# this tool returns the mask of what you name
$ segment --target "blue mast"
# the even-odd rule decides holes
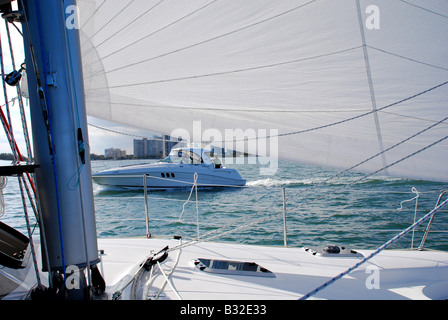
[[[102,288],[105,282],[98,284],[98,271],[95,265],[99,262],[93,196],[83,81],[79,31],[73,22],[76,18],[76,0],[18,0],[20,20],[22,22],[28,82],[35,161],[40,167],[35,172],[45,234],[40,234],[46,239],[48,252],[43,252],[44,270],[50,272],[52,277],[58,277],[65,284],[53,289],[65,297],[78,299],[91,297],[91,288]]]

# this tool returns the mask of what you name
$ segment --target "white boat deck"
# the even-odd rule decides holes
[[[279,300],[298,299],[354,265],[371,251],[357,251],[359,255],[347,256],[313,254],[303,248],[288,248],[204,242],[185,247],[181,251],[177,265],[176,260],[179,250],[171,251],[165,261],[160,264],[167,275],[175,267],[168,284],[157,266],[154,267],[154,280],[147,290],[138,288],[131,283],[122,292],[120,299],[141,298],[154,298],[161,287],[166,286],[158,299],[215,300]],[[346,276],[311,297],[315,299],[448,299],[448,253],[431,251],[391,251],[382,252]],[[99,239],[99,249],[104,250],[102,269],[110,297],[125,286],[138,270],[141,263],[147,259],[151,252],[157,252],[167,246],[171,248],[178,246],[179,240],[133,238],[135,239]],[[254,262],[273,273],[273,277],[212,273],[200,270],[193,262],[198,258],[248,262]],[[148,281],[150,272],[144,272],[141,276],[142,285]]]

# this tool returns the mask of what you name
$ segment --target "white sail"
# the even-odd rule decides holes
[[[186,129],[194,140],[204,140],[204,133],[211,128],[214,140],[226,140],[226,131],[240,129],[246,140],[260,141],[264,134],[272,137],[266,144],[274,143],[281,159],[308,162],[345,169],[363,163],[353,169],[369,173],[387,174],[420,179],[448,181],[448,123],[444,120],[448,115],[448,6],[446,1],[382,0],[367,1],[345,0],[256,0],[164,0],[78,1],[88,115],[168,134],[179,129]],[[201,132],[195,135],[199,123]],[[275,154],[273,144],[270,153]]]

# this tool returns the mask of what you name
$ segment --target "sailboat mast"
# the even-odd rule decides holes
[[[76,17],[76,5],[76,1],[30,0],[19,0],[19,8],[23,15],[22,20],[30,103],[35,160],[41,167],[35,172],[43,219],[45,235],[48,245],[48,252],[42,252],[48,257],[49,265],[44,266],[44,270],[66,273],[67,268],[89,269],[99,261],[98,254],[89,150],[80,47],[78,27],[73,22]]]

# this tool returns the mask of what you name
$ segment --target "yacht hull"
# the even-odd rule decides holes
[[[144,187],[145,182],[144,178],[146,174],[146,184],[148,189],[166,189],[189,188],[193,186],[195,181],[195,175],[197,172],[197,187],[233,187],[244,186],[246,182],[235,169],[215,168],[209,165],[185,165],[165,164],[161,165],[157,164],[144,165],[131,167],[119,168],[105,171],[93,175],[93,180],[98,184],[103,185],[125,187]]]

